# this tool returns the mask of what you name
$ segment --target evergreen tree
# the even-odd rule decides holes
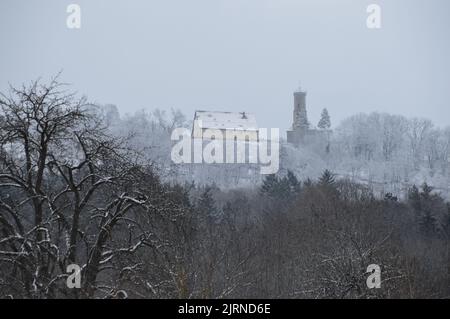
[[[292,171],[288,170],[288,172],[286,178],[288,182],[290,190],[293,195],[295,195],[299,193],[301,189],[301,182],[300,182]]]
[[[384,199],[386,201],[398,202],[398,197],[393,195],[393,194],[389,192],[390,193],[386,193]]]
[[[419,223],[422,230],[424,234],[428,237],[434,235],[437,231],[437,220],[434,215],[434,211],[438,208],[437,204],[440,198],[437,194],[432,194],[433,188],[426,183],[422,184],[422,192],[420,193],[421,201],[421,214]]]
[[[424,200],[428,201],[432,199],[433,195],[432,196],[433,187],[430,186],[426,183],[425,182],[422,186],[422,191],[420,195]]]
[[[421,192],[415,185],[410,189],[408,196],[409,202],[415,212],[418,224],[420,229],[426,237],[430,237],[436,235],[439,228],[437,216],[442,216],[446,208],[443,198],[438,194],[433,194],[433,188],[426,183],[424,183],[421,188]]]
[[[272,196],[278,191],[278,187],[279,181],[278,177],[274,174],[270,174],[272,175],[267,175],[264,179],[260,188],[260,193],[261,195]]]
[[[217,208],[216,208],[214,199],[212,195],[212,188],[210,187],[206,187],[197,202],[197,209],[198,211],[202,216],[213,217],[217,216]]]
[[[331,120],[327,109],[325,108],[324,108],[321,114],[321,118],[318,124],[318,127],[323,130],[330,129],[331,125]]]
[[[319,185],[324,186],[331,186],[331,187],[335,186],[335,176],[332,172],[327,169],[323,172],[323,173],[321,177],[319,179]]]
[[[408,194],[408,199],[413,201],[416,200],[416,201],[420,199],[420,193],[418,188],[415,184],[409,189]]]
[[[408,199],[416,214],[419,214],[421,210],[421,203],[420,192],[416,185],[413,185],[412,188],[409,189],[408,195]]]
[[[287,176],[281,178],[274,175],[268,175],[263,181],[262,185],[260,189],[260,194],[266,196],[276,199],[291,200],[299,193],[301,184],[296,177],[292,172],[288,171]]]

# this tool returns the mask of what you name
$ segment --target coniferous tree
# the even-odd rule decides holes
[[[384,199],[385,201],[389,201],[396,202],[398,201],[398,197],[393,195],[392,193],[386,193]]]
[[[321,114],[321,118],[318,124],[318,127],[321,129],[325,130],[330,129],[331,125],[331,120],[327,109],[325,108],[324,108]]]
[[[413,185],[409,190],[408,195],[408,199],[416,214],[419,214],[421,210],[421,201],[420,192],[417,186],[415,185]]]
[[[263,195],[269,196],[273,196],[275,192],[276,192],[278,187],[279,181],[277,176],[273,174],[269,175],[267,175],[264,179],[260,188],[260,194]]]
[[[288,171],[287,175],[281,178],[275,175],[268,175],[263,181],[262,185],[260,189],[260,194],[268,197],[273,199],[292,200],[299,193],[301,188],[301,184],[293,172]]]
[[[212,188],[207,186],[201,195],[197,203],[197,209],[200,214],[206,217],[213,217],[217,216],[217,209],[215,205],[215,201],[212,194]]]
[[[422,192],[420,193],[421,201],[421,207],[420,226],[423,232],[427,237],[431,236],[435,234],[437,230],[437,220],[434,214],[434,210],[438,208],[436,204],[439,200],[439,196],[435,194],[432,194],[433,188],[426,183],[422,184]]]
[[[301,182],[297,179],[296,175],[291,171],[289,169],[286,178],[288,182],[290,190],[293,195],[295,195],[299,193],[301,189]]]
[[[329,186],[334,187],[335,185],[335,176],[332,172],[327,169],[323,172],[323,173],[321,177],[319,179],[319,185],[324,186],[331,187]]]

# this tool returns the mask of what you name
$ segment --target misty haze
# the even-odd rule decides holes
[[[207,299],[252,298],[283,299],[450,298],[450,63],[450,3],[446,0],[421,1],[279,0],[108,1],[104,0],[52,1],[1,0],[0,4],[0,264],[0,297],[10,299],[84,298]]]

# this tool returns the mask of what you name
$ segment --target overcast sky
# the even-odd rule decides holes
[[[249,0],[46,0],[0,0],[0,90],[4,92],[9,83],[16,85],[42,76],[47,78],[63,69],[62,79],[73,84],[75,89],[94,102],[116,104],[122,113],[143,109],[162,109],[179,108],[190,118],[195,109],[255,112],[260,127],[288,128],[292,121],[292,93],[300,84],[308,91],[307,104],[311,123],[317,124],[321,109],[327,107],[335,124],[354,113],[376,111],[431,118],[438,126],[450,125],[450,0]],[[382,7],[382,28],[378,30],[366,28],[367,6],[373,2]],[[81,6],[81,30],[66,28],[66,6],[74,2]]]

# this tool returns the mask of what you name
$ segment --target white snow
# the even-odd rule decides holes
[[[255,114],[244,112],[223,112],[201,111],[196,111],[195,113],[194,122],[198,122],[198,127],[206,129],[238,129],[256,131],[258,130]]]

